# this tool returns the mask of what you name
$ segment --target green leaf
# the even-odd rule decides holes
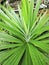
[[[44,43],[40,42],[42,41],[31,40],[30,42],[36,47],[40,48],[43,52],[45,52],[49,53],[49,44],[47,43],[42,42]]]
[[[31,25],[34,25],[34,23],[37,18],[38,13],[41,2],[41,0],[37,0],[35,10],[33,14],[33,20]],[[32,26],[31,29],[32,31]]]
[[[30,45],[28,45],[30,54],[32,59],[33,65],[46,65],[46,63],[49,64],[48,61],[49,63],[49,58],[48,58],[43,54],[39,51],[32,45],[28,44]]]
[[[12,48],[10,49],[21,46],[24,44],[19,44],[21,43],[17,44],[11,43],[11,44],[7,42],[0,42],[0,50],[7,49],[9,49]]]
[[[26,47],[21,47],[17,49],[16,50],[13,54],[14,55],[12,55],[5,61],[3,65],[7,65],[5,64],[9,65],[9,64],[13,65],[11,64],[18,65],[19,62],[24,52],[25,48]],[[16,57],[16,58],[15,59],[15,57]],[[12,59],[11,60],[11,58],[12,58]]]
[[[49,37],[49,33],[45,33],[47,34],[44,34],[36,39],[37,40],[43,39]]]
[[[32,65],[33,64],[31,58],[28,47],[27,45],[24,55],[24,56],[22,60],[22,63],[20,60],[21,64],[19,65]]]
[[[18,39],[12,36],[7,34],[8,33],[2,32],[0,32],[0,41],[4,41],[11,42],[21,43],[21,40]]]
[[[36,53],[35,49],[32,45],[28,44],[29,50],[31,57],[33,65],[42,65],[39,59],[38,55],[36,55]]]

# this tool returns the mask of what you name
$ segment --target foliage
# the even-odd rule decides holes
[[[30,2],[27,0],[22,0],[21,3],[22,3],[21,8],[18,6],[19,11],[19,15],[16,14],[10,6],[8,6],[8,8],[3,7],[5,6],[0,5],[0,28],[1,28],[3,29],[7,31],[5,32],[0,32],[0,64],[3,65],[49,65],[49,55],[48,57],[49,51],[49,25],[46,25],[47,21],[48,23],[49,18],[49,14],[45,14],[47,13],[47,11],[42,15],[41,13],[38,17],[38,13],[40,6],[41,0],[37,0],[36,6],[34,10],[34,0],[30,0]]]

